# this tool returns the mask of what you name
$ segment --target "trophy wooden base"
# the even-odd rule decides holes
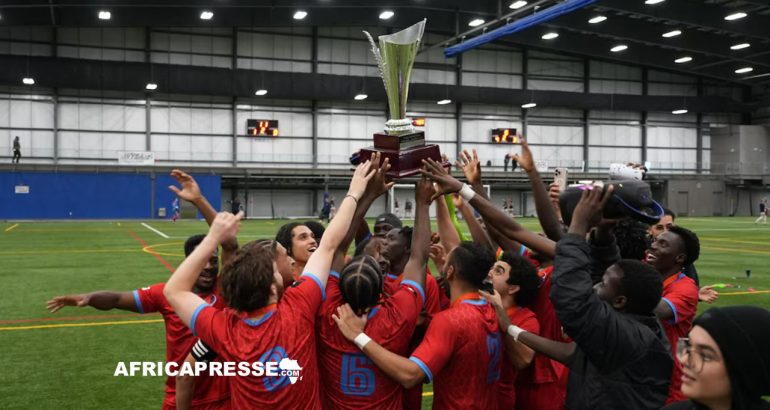
[[[374,152],[380,152],[382,159],[388,158],[391,167],[387,174],[387,176],[393,179],[398,179],[411,176],[419,173],[419,170],[423,167],[422,160],[429,158],[441,163],[441,155],[438,145],[434,144],[429,144],[421,146],[402,150],[385,149],[374,147],[369,147],[361,149],[360,154],[360,161],[363,162],[369,160]]]

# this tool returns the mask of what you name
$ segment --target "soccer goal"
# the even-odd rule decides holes
[[[391,189],[389,193],[388,208],[388,212],[392,213],[403,219],[410,220],[414,219],[414,203],[415,187],[411,184],[395,184]],[[488,197],[492,200],[490,185],[483,185]],[[435,205],[431,204],[429,213],[431,218],[435,218]],[[407,205],[412,205],[408,207]]]

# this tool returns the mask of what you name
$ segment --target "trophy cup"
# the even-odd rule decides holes
[[[383,158],[388,158],[391,166],[388,176],[397,179],[417,174],[422,167],[422,160],[429,158],[441,163],[441,155],[438,145],[425,143],[424,131],[415,131],[411,119],[406,117],[406,106],[410,76],[415,59],[424,31],[426,19],[394,34],[379,36],[379,48],[368,32],[364,31],[372,47],[372,51],[377,62],[387,95],[390,117],[383,133],[374,133],[374,146],[360,149],[360,161],[367,161],[374,152],[380,152]]]

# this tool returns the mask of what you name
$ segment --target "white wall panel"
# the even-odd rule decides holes
[[[641,148],[622,148],[600,147],[589,147],[589,153],[588,153],[590,165],[608,169],[609,165],[613,163],[641,162],[642,157]]]
[[[522,54],[518,52],[499,51],[478,49],[474,49],[463,54],[463,69],[466,71],[486,71],[504,73],[522,73]]]
[[[667,83],[648,82],[648,95],[659,95],[682,96],[697,96],[697,87],[694,85],[686,85]]]
[[[591,60],[590,63],[590,76],[593,78],[614,79],[627,80],[636,80],[641,81],[642,77],[642,70],[640,67],[636,67],[618,64],[596,61]]]
[[[590,86],[589,91],[593,93],[612,93],[621,94],[642,95],[642,83],[640,82],[617,80],[606,80],[590,79]]]
[[[67,158],[83,158],[117,160],[118,152],[126,150],[133,151],[137,150],[143,151],[145,147],[145,136],[136,134],[109,133],[93,132],[59,131],[59,139],[60,156]]]
[[[419,130],[421,129],[425,131],[426,140],[433,143],[440,141],[449,141],[454,142],[456,139],[456,121],[452,118],[444,118],[426,117],[426,126],[423,128],[416,128]]]
[[[641,126],[609,125],[602,124],[600,125],[589,125],[589,145],[606,145],[610,146],[614,145],[637,146],[641,146]]]
[[[584,86],[583,81],[564,81],[552,80],[536,79],[530,78],[528,81],[528,87],[533,90],[549,90],[573,92],[583,92]]]
[[[674,169],[695,169],[697,165],[697,151],[693,149],[692,150],[670,149],[657,149],[651,148],[647,150],[647,157],[648,161],[652,162],[651,172],[655,172],[655,168]]]
[[[274,34],[239,32],[238,37],[237,52],[240,57],[257,57],[266,59],[273,58],[277,58],[301,60],[311,60],[312,56],[312,39],[308,37],[302,37]]]
[[[286,137],[269,138],[263,137],[239,137],[237,143],[238,161],[249,162],[275,162],[288,164],[294,166],[299,166],[312,164],[312,146],[310,140]]]
[[[528,73],[531,75],[553,76],[568,77],[583,77],[583,61],[554,61],[535,58],[530,58],[528,65]]]
[[[0,126],[4,126],[22,128],[53,128],[53,105],[51,102],[30,100],[0,100]]]
[[[53,131],[37,130],[11,129],[0,129],[0,152],[7,153],[2,155],[12,155],[13,140],[17,135],[20,140],[22,156],[22,162],[25,158],[34,157],[53,157]]]
[[[508,88],[522,88],[522,79],[521,75],[492,74],[487,73],[462,72],[462,81],[463,85],[468,86],[491,87]]]
[[[539,161],[546,161],[549,168],[562,167],[570,167],[579,166],[582,160],[582,147],[562,146],[540,146],[532,145],[531,149],[533,156]]]
[[[339,115],[338,115],[318,114],[318,136],[324,138],[366,139],[371,139],[372,135],[377,132],[382,132],[386,121],[384,116]]]
[[[697,134],[696,129],[692,128],[662,127],[648,127],[648,147],[680,147],[695,148],[697,144]]]
[[[527,130],[527,142],[534,144],[550,144],[573,145],[583,145],[583,127],[556,126],[534,125],[528,125]]]

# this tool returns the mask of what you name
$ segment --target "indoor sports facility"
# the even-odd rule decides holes
[[[759,347],[750,359],[722,354],[733,388],[722,408],[698,394],[699,367],[692,329],[706,329],[723,352],[732,351],[703,312],[749,306],[770,309],[770,204],[770,2],[763,0],[299,0],[288,2],[256,0],[30,0],[0,2],[0,277],[6,293],[0,301],[0,408],[152,409],[156,408],[497,409],[623,408],[661,408],[687,401],[713,409],[750,409],[770,393],[770,375],[739,378],[735,361],[770,370],[770,354]],[[628,279],[632,266],[619,260],[642,260],[661,274],[652,327],[660,325],[672,375],[660,402],[653,391],[614,397],[586,387],[598,366],[584,337],[563,295],[580,287],[566,280],[568,246],[612,246]],[[450,327],[437,327],[472,294],[491,311],[486,380],[462,393],[452,372],[473,379],[456,345],[473,330],[452,340]],[[276,362],[282,371],[301,369],[303,376],[210,376],[196,381],[146,372],[148,364]],[[532,307],[541,332],[494,317],[495,308],[531,308],[519,300],[525,282],[513,284],[515,266],[503,254],[533,265],[550,322]],[[289,309],[307,305],[314,328],[304,333],[312,352],[299,354],[287,342],[251,348],[257,356],[244,357],[238,342],[290,337]],[[507,264],[509,295],[493,281],[493,265],[477,266],[478,284],[466,271],[481,262],[458,263],[466,240]],[[587,359],[586,366],[555,365],[552,396],[562,401],[539,401],[526,379],[566,356],[568,364]],[[345,275],[366,275],[364,254],[377,289],[370,304],[357,309]],[[237,267],[267,251],[267,288],[245,292],[254,284]],[[423,305],[403,324],[384,312],[408,294]],[[345,304],[368,324],[349,338],[336,307]],[[630,293],[609,301],[611,314],[631,323]],[[562,356],[523,336],[520,331],[566,347]],[[633,359],[620,360],[611,368],[635,381]],[[478,294],[485,285],[499,294],[503,305]],[[738,390],[736,380],[761,380],[765,385]],[[292,261],[293,279],[284,277],[280,257]],[[142,363],[136,374],[122,375],[122,364]],[[690,303],[684,301],[682,280],[692,281]],[[427,352],[428,339],[453,352]],[[428,300],[441,293],[441,309],[431,312]],[[556,323],[560,332],[547,336],[544,323]],[[240,328],[223,330],[223,314]],[[206,272],[213,272],[205,292],[199,285]],[[266,300],[238,303],[245,293]],[[387,343],[407,329],[402,345]],[[606,351],[624,351],[607,339]],[[190,310],[190,297],[205,303]]]

